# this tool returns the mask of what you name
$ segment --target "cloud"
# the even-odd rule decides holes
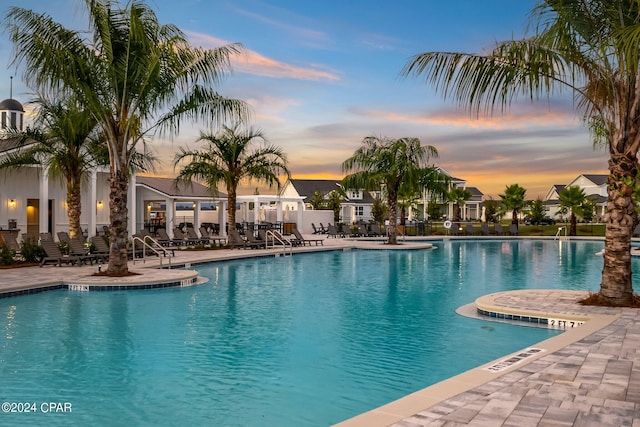
[[[530,126],[543,127],[575,126],[578,122],[574,113],[563,108],[551,110],[539,107],[523,107],[515,108],[503,115],[472,117],[462,109],[439,109],[435,111],[427,111],[421,112],[411,111],[405,112],[378,110],[373,110],[356,107],[348,109],[352,114],[377,120],[382,120],[392,122],[404,122],[418,124],[424,124],[447,128],[458,127],[477,129],[492,129],[502,131],[506,129],[525,128]]]
[[[296,26],[269,18],[262,15],[239,8],[235,10],[239,13],[266,24],[284,31],[288,33],[292,38],[294,40],[309,40],[326,45],[330,38],[326,32],[316,30],[306,27]],[[301,17],[294,15],[287,11],[280,9],[280,13],[286,13],[292,17],[292,20],[300,21]]]
[[[306,66],[298,66],[275,60],[267,57],[254,51],[244,48],[241,54],[233,56],[232,61],[235,70],[245,73],[250,74],[275,78],[289,78],[302,80],[319,81],[340,81],[340,75],[335,71],[320,65]],[[205,48],[214,48],[229,44],[229,42],[206,34],[193,32],[185,31],[191,42],[195,45]]]

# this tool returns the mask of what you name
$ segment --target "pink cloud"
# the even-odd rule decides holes
[[[236,70],[249,74],[278,78],[291,78],[303,80],[322,81],[339,81],[340,77],[337,72],[330,70],[323,70],[320,66],[308,67],[296,66],[269,58],[254,51],[245,48],[241,54],[233,57],[232,62]],[[228,44],[229,42],[215,37],[200,33],[190,32],[185,32],[189,37],[193,44],[207,48],[213,48]]]

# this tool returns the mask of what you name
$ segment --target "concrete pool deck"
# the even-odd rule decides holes
[[[571,291],[527,290],[490,294],[475,301],[476,306],[494,312],[572,320],[584,323],[552,338],[531,346],[538,352],[497,371],[490,368],[515,358],[511,355],[471,370],[341,423],[340,427],[364,426],[369,427],[392,425],[398,427],[475,425],[480,426],[640,426],[640,310],[581,306],[575,303],[585,296],[585,292]],[[194,272],[187,269],[194,264],[252,257],[282,255],[281,251],[272,249],[264,250],[223,249],[203,251],[177,251],[171,264],[188,267],[180,270],[159,269],[160,263],[157,258],[129,263],[129,270],[140,274],[123,278],[96,277],[97,265],[77,267],[30,267],[0,270],[0,294],[10,292],[73,284],[99,286],[134,286],[161,281],[194,284]],[[324,239],[324,245],[293,249],[295,253],[352,248],[375,249],[420,249],[429,247],[429,243],[423,242],[390,247],[373,240],[363,242],[344,239]]]

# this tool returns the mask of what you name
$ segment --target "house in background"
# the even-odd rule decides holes
[[[608,174],[582,174],[565,185],[553,185],[549,190],[543,200],[544,205],[547,210],[549,216],[554,217],[558,214],[561,208],[559,199],[559,195],[564,188],[574,186],[580,187],[588,197],[595,201],[596,205],[595,217],[603,217],[606,211],[607,197],[607,186]]]
[[[461,211],[462,220],[480,220],[482,214],[483,198],[484,194],[476,187],[467,186],[467,181],[463,179],[455,177],[441,167],[436,167],[440,172],[449,177],[450,182],[449,189],[458,188],[462,188],[466,189],[471,193],[471,197],[466,202]],[[432,199],[431,194],[425,189],[422,194],[422,198],[418,203],[417,210],[422,213],[421,219],[427,218],[428,206]],[[454,219],[454,214],[455,204],[436,197],[435,202],[439,204],[447,204],[442,214],[449,219]],[[441,218],[428,218],[431,220],[437,221]]]
[[[339,222],[351,224],[361,221],[369,221],[373,220],[372,209],[374,197],[369,191],[358,189],[347,189],[343,190],[338,180],[293,179],[288,179],[280,193],[281,197],[299,197],[303,199],[305,211],[314,210],[309,202],[314,193],[318,191],[327,199],[332,191],[343,191],[344,195],[344,200],[341,204],[340,217]],[[325,218],[325,222],[334,222],[332,211],[326,211],[331,213],[329,220]],[[304,218],[311,218],[308,214]]]
[[[60,231],[65,231],[69,229],[66,200],[66,187],[62,178],[52,178],[46,168],[34,166],[29,166],[18,169],[6,169],[0,171],[0,228],[4,233],[8,230],[18,236],[25,233],[34,236],[47,232],[54,234]],[[108,170],[93,170],[87,180],[82,183],[82,200],[81,227],[88,236],[93,235],[99,224],[108,224],[108,212],[107,205],[109,191]],[[24,130],[24,108],[17,100],[9,98],[0,102],[0,158],[18,151],[18,140],[6,138],[8,130]]]

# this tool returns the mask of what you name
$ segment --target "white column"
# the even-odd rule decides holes
[[[90,238],[96,235],[97,217],[97,195],[96,197],[97,189],[97,172],[93,169],[90,174],[89,187],[89,210],[88,233],[88,237]]]
[[[197,230],[199,229],[201,224],[200,219],[201,201],[196,201],[194,204],[194,229]]]
[[[283,203],[281,202],[277,202],[276,209],[276,221],[279,222],[283,222],[284,218],[283,211]]]
[[[39,233],[45,233],[50,231],[54,234],[55,230],[48,230],[48,207],[49,191],[48,168],[44,167],[40,170],[41,174],[40,178],[39,197]]]
[[[137,232],[136,227],[137,210],[136,195],[136,175],[132,174],[129,181],[129,185],[127,197],[128,197],[127,203],[129,220],[128,229],[129,236],[131,236]]]
[[[219,231],[219,235],[223,237],[227,235],[226,229],[227,219],[228,212],[227,211],[228,201],[220,201],[217,203],[218,207],[218,217]]]
[[[174,222],[174,203],[173,199],[165,199],[165,207],[166,229],[167,233],[170,238],[174,238],[173,229],[175,225]]]
[[[297,214],[296,227],[302,232],[304,226],[303,221],[304,202],[300,201],[297,204]]]
[[[253,215],[252,220],[255,224],[262,222],[260,217],[261,211],[261,207],[259,199],[259,197],[255,197],[253,202],[254,208],[252,214]],[[266,210],[265,212],[265,221],[266,219]]]

